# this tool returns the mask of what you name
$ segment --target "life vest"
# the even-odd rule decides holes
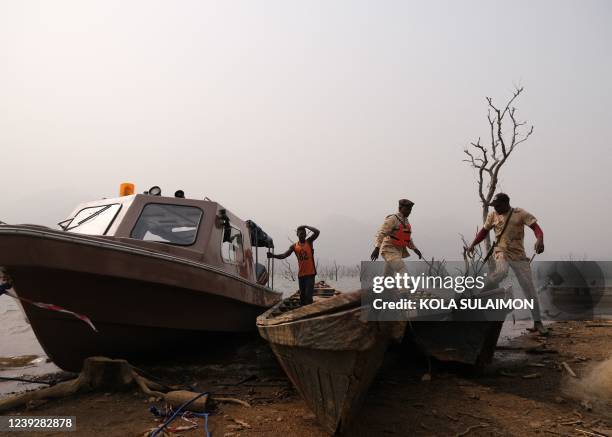
[[[400,219],[400,224],[398,229],[393,233],[391,235],[391,244],[397,247],[401,248],[409,246],[411,240],[411,236],[412,232],[410,223],[407,222],[406,224],[402,223]]]
[[[307,276],[316,274],[316,270],[314,260],[314,250],[311,243],[309,241],[303,242],[305,243],[296,242],[294,246],[294,251],[296,256],[298,260],[298,264],[299,268],[298,277]]]

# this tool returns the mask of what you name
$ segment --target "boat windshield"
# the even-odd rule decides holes
[[[163,204],[154,204],[152,203],[145,206],[136,224],[131,233],[132,238],[148,241],[153,241],[181,245],[192,245],[195,241],[203,213],[201,209],[191,206]]]
[[[120,204],[110,204],[108,205],[101,205],[84,208],[77,213],[64,228],[64,230],[76,233],[95,235],[104,235],[108,230],[115,218],[121,206]]]

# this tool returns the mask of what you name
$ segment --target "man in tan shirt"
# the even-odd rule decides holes
[[[473,253],[475,246],[485,239],[491,229],[495,230],[496,243],[493,254],[495,262],[495,270],[489,275],[488,280],[490,284],[499,284],[508,274],[510,266],[514,272],[520,285],[528,299],[533,299],[534,307],[532,311],[532,317],[534,321],[534,329],[543,334],[547,334],[547,329],[542,325],[538,299],[531,272],[529,259],[526,255],[524,247],[524,226],[530,227],[534,232],[536,239],[534,250],[538,254],[544,251],[543,231],[537,223],[537,219],[530,213],[520,208],[511,208],[510,199],[506,193],[497,193],[489,206],[495,207],[488,215],[483,226],[468,249],[468,253]],[[511,221],[505,226],[509,216]]]
[[[377,234],[375,240],[375,247],[371,255],[371,260],[374,261],[381,255],[385,261],[385,274],[396,273],[402,273],[406,271],[404,263],[402,259],[409,256],[409,249],[413,250],[421,260],[422,255],[419,249],[413,243],[411,226],[407,218],[411,214],[414,203],[407,199],[400,199],[399,204],[398,213],[394,214],[388,215]]]

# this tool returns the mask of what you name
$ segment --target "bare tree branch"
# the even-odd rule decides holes
[[[486,97],[487,105],[487,118],[489,129],[490,143],[482,146],[480,137],[476,142],[472,142],[464,151],[466,158],[462,160],[476,170],[478,195],[482,204],[482,217],[484,222],[488,213],[489,205],[497,189],[501,169],[517,146],[530,138],[534,130],[533,124],[527,130],[527,122],[517,120],[515,102],[525,89],[516,85],[512,95],[501,109],[496,105],[491,97]],[[490,240],[487,236],[486,245],[487,251],[490,247]]]

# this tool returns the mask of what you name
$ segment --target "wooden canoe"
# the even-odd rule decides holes
[[[401,344],[406,348],[411,348],[415,345],[425,355],[436,359],[440,361],[453,362],[482,367],[491,362],[504,320],[510,310],[504,310],[484,312],[476,311],[463,311],[449,312],[449,316],[443,320],[411,321],[406,328],[406,333]],[[513,292],[510,289],[499,288],[481,293],[476,297],[485,298],[498,298]]]
[[[402,344],[409,348],[415,345],[427,356],[446,362],[453,362],[482,367],[491,362],[503,323],[498,321],[462,321],[458,322],[444,321],[424,321],[412,323],[407,332]]]
[[[315,414],[322,427],[331,434],[344,432],[358,411],[365,395],[383,360],[384,354],[397,326],[391,323],[366,322],[361,320],[361,292],[351,292],[319,298],[312,304],[300,307],[295,304],[300,301],[296,295],[284,300],[257,318],[257,325],[260,335],[269,342],[279,362],[294,385],[309,407]]]

